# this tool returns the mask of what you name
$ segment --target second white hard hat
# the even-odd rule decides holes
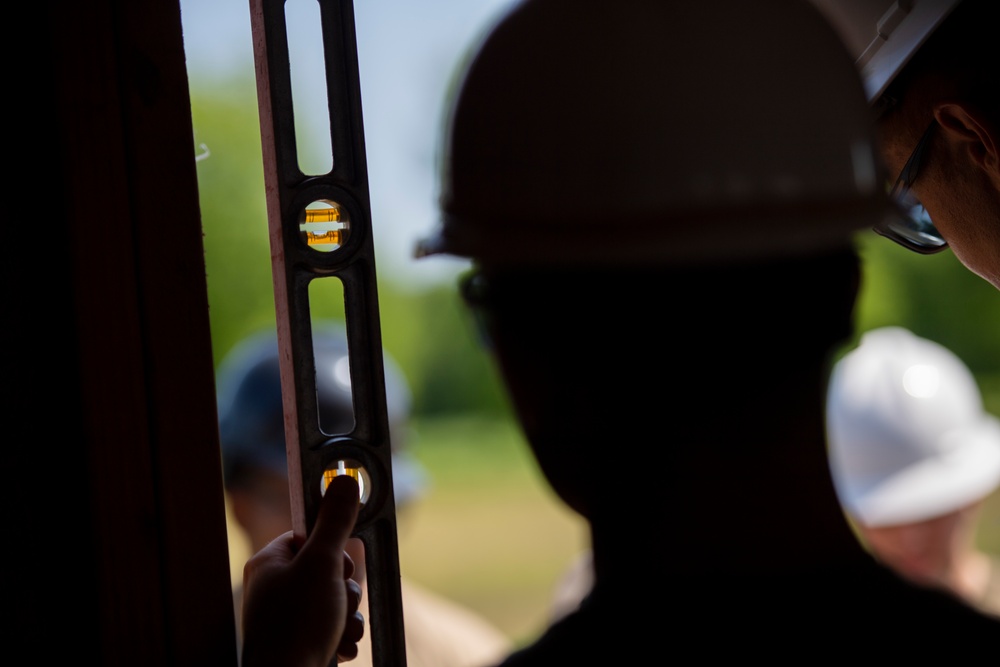
[[[831,471],[841,503],[847,512],[863,524],[872,527],[913,523],[948,513],[985,497],[1000,486],[1000,420],[985,411],[979,388],[969,368],[950,350],[900,327],[888,327],[865,332],[858,347],[846,355],[834,368],[829,387],[827,411]]]

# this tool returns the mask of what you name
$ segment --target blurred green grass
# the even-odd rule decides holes
[[[427,467],[433,481],[426,497],[399,518],[401,568],[404,574],[478,611],[519,643],[530,639],[544,627],[556,580],[589,540],[584,522],[551,493],[516,425],[503,419],[467,417],[417,422],[412,446],[415,456]],[[1000,555],[1000,489],[984,501],[976,538],[982,549]]]
[[[508,419],[469,417],[416,421],[411,449],[418,460],[426,466],[432,481],[426,496],[400,514],[398,521],[401,571],[408,577],[474,609],[520,644],[544,629],[556,582],[579,552],[587,546],[589,538],[585,523],[556,497],[542,477],[517,426]]]

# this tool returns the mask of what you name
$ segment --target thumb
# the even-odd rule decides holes
[[[302,555],[309,557],[323,557],[340,559],[355,524],[360,504],[358,482],[348,475],[338,475],[329,484],[322,500],[314,527],[302,548]]]

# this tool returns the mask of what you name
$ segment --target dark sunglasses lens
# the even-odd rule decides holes
[[[913,197],[907,193],[903,196],[896,199],[897,210],[895,214],[887,216],[880,224],[875,227],[876,232],[910,249],[920,253],[929,254],[941,251],[947,247],[947,243],[935,226],[923,206]]]

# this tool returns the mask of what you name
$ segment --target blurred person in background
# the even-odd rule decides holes
[[[976,548],[977,521],[984,499],[1000,487],[1000,420],[985,411],[976,380],[966,365],[951,350],[900,327],[886,327],[864,333],[858,347],[846,354],[837,364],[832,375],[828,397],[829,459],[838,495],[866,545],[878,559],[913,582],[950,591],[985,612],[1000,617],[1000,558]]]
[[[253,553],[257,553],[278,536],[291,529],[291,522],[283,412],[277,340],[272,330],[249,337],[234,347],[218,367],[219,417],[225,488],[233,516],[248,538]],[[498,629],[477,614],[402,577],[401,586],[404,609],[407,663],[411,667],[478,667],[496,659],[510,649],[510,643]],[[316,331],[313,339],[321,428],[331,434],[351,432],[354,422],[347,343],[342,327],[329,326]],[[411,395],[402,373],[389,356],[384,359],[387,408],[391,434],[394,493],[401,520],[427,489],[427,473],[407,450]],[[355,565],[354,579],[363,585],[366,577],[363,545],[358,538],[350,539],[346,550]],[[234,598],[239,644],[242,648],[242,586],[235,585]],[[358,643],[359,655],[350,663],[362,667],[372,662],[370,641]],[[367,601],[363,595],[359,611],[367,618]]]

